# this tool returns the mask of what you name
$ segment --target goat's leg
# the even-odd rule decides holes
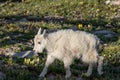
[[[66,67],[66,74],[65,78],[69,78],[71,75],[70,67]]]
[[[94,64],[93,63],[89,63],[89,66],[87,71],[86,76],[90,76],[92,73],[93,68]]]
[[[103,63],[104,56],[103,58],[103,56],[99,56],[98,59],[98,66],[97,70],[99,75],[102,75],[103,73],[102,69]]]
[[[63,62],[64,62],[64,66],[66,70],[66,74],[65,78],[69,78],[71,75],[70,67],[71,63],[71,60],[70,60],[66,58],[65,58]]]
[[[50,55],[47,56],[47,62],[46,60],[45,66],[43,70],[39,76],[40,77],[44,77],[46,75],[49,65],[53,63],[55,59],[55,58]]]

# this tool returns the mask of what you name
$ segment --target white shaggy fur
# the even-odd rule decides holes
[[[70,77],[71,76],[70,65],[72,64],[73,60],[77,58],[77,59],[81,59],[84,62],[88,64],[89,64],[88,70],[87,72],[87,76],[90,76],[92,73],[92,69],[94,65],[94,64],[98,63],[98,72],[101,76],[102,72],[103,74],[102,69],[103,57],[98,55],[97,48],[99,44],[99,40],[95,35],[81,31],[75,31],[68,29],[70,30],[59,30],[59,31],[48,34],[47,35],[45,29],[42,35],[41,32],[41,28],[40,28],[37,35],[35,36],[34,41],[35,45],[33,50],[36,52],[40,52],[41,53],[45,48],[47,51],[47,60],[45,64],[45,66],[43,70],[39,76],[40,77],[44,77],[47,72],[48,66],[53,63],[55,59],[59,59],[59,60],[63,61],[65,69],[66,69],[66,78]]]

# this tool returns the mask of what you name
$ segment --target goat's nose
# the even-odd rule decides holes
[[[35,50],[32,51],[35,52]]]
[[[33,48],[34,53],[35,51],[35,49]]]

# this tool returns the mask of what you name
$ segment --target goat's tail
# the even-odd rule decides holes
[[[98,60],[97,55],[98,57],[98,53],[97,48],[98,48],[100,43],[99,39],[95,36],[95,39],[91,40],[91,41],[88,46],[88,49],[86,54],[82,55],[82,61],[89,64],[92,63],[92,64],[96,64]]]

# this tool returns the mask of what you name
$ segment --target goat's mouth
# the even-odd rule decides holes
[[[39,51],[33,50],[33,52],[37,54],[38,52]]]
[[[39,56],[38,53],[39,52],[37,52],[34,50],[32,51],[35,57]]]
[[[42,53],[42,51],[33,50],[34,53],[37,54]]]

